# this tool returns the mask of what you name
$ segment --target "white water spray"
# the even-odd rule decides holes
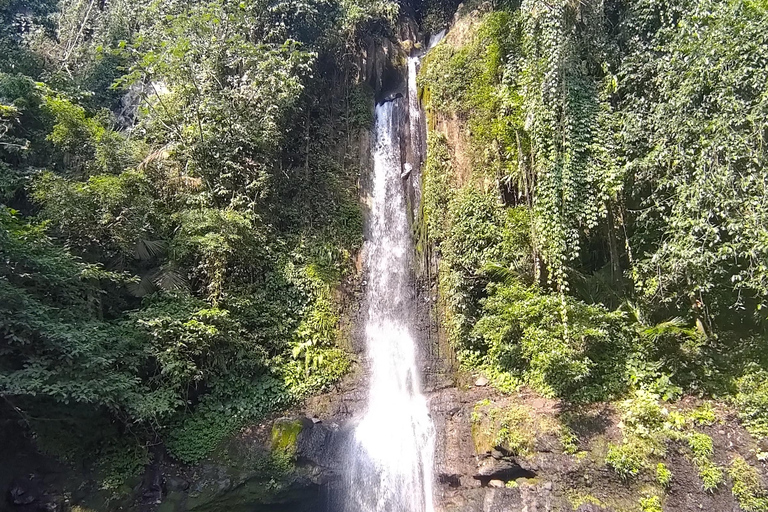
[[[421,380],[416,361],[416,344],[408,327],[414,306],[410,275],[413,249],[408,224],[402,174],[405,167],[402,163],[398,117],[404,109],[399,100],[376,105],[373,192],[370,239],[367,252],[369,283],[367,292],[368,314],[366,329],[367,349],[372,371],[367,412],[356,429],[351,480],[347,510],[357,512],[433,512],[434,429],[425,398],[421,391]],[[410,134],[420,133],[421,119],[412,117],[419,108],[415,93],[416,62],[409,62],[409,74],[413,73],[413,96],[409,90]],[[421,142],[412,138],[405,142],[413,148]],[[420,161],[406,163],[417,169]]]

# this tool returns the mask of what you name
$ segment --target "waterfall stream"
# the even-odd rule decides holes
[[[433,497],[434,429],[421,387],[421,377],[417,363],[416,344],[411,331],[410,319],[414,308],[414,292],[411,279],[413,250],[403,180],[406,173],[420,165],[419,156],[414,156],[414,162],[403,162],[401,142],[413,149],[420,145],[421,118],[415,92],[416,57],[409,62],[409,102],[402,98],[376,105],[375,114],[375,145],[373,149],[373,182],[370,239],[367,243],[367,266],[368,272],[366,340],[371,372],[367,411],[356,429],[352,456],[350,491],[346,508],[351,512],[433,512]],[[408,114],[409,130],[401,129],[400,118]],[[420,151],[411,150],[410,154],[419,155]]]

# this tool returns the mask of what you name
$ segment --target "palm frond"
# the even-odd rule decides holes
[[[148,260],[154,257],[162,256],[165,252],[168,244],[163,240],[151,240],[139,239],[136,243],[133,250],[133,254],[136,259],[143,260]]]

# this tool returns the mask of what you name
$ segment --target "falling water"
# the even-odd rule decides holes
[[[434,430],[425,398],[421,390],[421,380],[416,361],[416,345],[408,324],[414,307],[410,274],[412,251],[403,182],[403,170],[420,162],[402,162],[399,117],[407,112],[401,99],[376,105],[371,227],[367,253],[369,283],[367,292],[368,312],[366,331],[368,357],[371,365],[371,377],[367,411],[356,429],[351,481],[347,510],[358,512],[433,512],[432,486],[433,482]],[[411,117],[408,133],[417,133],[412,122],[421,123]],[[413,148],[414,140],[405,140],[406,144]]]

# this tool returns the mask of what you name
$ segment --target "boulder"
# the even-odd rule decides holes
[[[168,492],[173,492],[186,491],[190,486],[189,482],[183,478],[176,476],[166,476],[165,479],[165,485]]]

